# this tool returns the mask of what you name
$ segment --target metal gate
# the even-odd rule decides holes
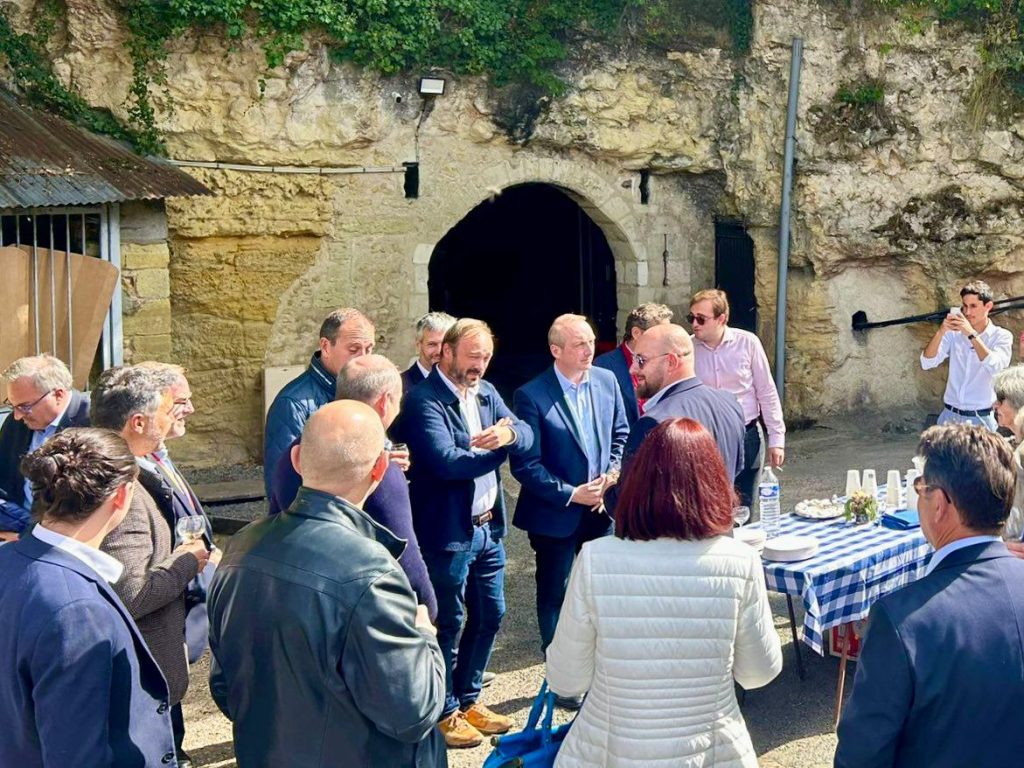
[[[50,317],[56,317],[58,300],[53,265],[49,265],[50,281],[41,281],[39,273],[42,260],[48,258],[52,260],[54,251],[63,251],[68,255],[75,253],[91,256],[110,262],[120,271],[120,236],[119,205],[115,203],[93,207],[81,206],[0,210],[0,246],[20,246],[30,251],[32,266],[32,321],[35,331],[35,353],[49,352],[63,359],[70,368],[74,368],[73,347],[74,329],[71,314],[72,292],[70,276],[70,258],[64,259],[69,287],[66,294],[68,334],[67,349],[57,349],[57,324],[51,322],[52,338],[49,347],[40,336],[40,308],[45,305],[50,309]],[[118,280],[103,328],[99,351],[102,369],[123,363],[122,303],[121,288]]]

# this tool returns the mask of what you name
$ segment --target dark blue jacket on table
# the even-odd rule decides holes
[[[505,534],[505,505],[499,468],[509,454],[518,455],[530,451],[534,440],[533,431],[510,411],[494,387],[484,379],[480,381],[478,399],[482,428],[486,429],[504,417],[512,420],[517,439],[511,445],[492,451],[474,451],[469,447],[470,435],[459,408],[458,398],[442,379],[436,366],[425,381],[413,389],[404,403],[403,437],[410,447],[411,463],[409,474],[414,524],[421,549],[436,551],[458,551],[470,549],[474,531],[471,512],[475,479],[492,471],[497,479],[497,498],[489,526],[494,539],[499,539]]]
[[[389,530],[406,545],[397,561],[406,574],[419,602],[427,606],[432,621],[437,617],[437,600],[420,549],[412,521],[410,495],[405,475],[397,464],[391,462],[378,486],[369,496],[363,506],[363,511],[375,521]],[[290,507],[298,493],[302,479],[292,466],[289,449],[280,459],[275,473],[268,514],[274,515]],[[296,440],[293,445],[298,445],[300,441]]]
[[[264,473],[265,491],[269,499],[274,470],[280,457],[301,434],[306,422],[313,413],[325,404],[335,400],[336,378],[322,366],[319,350],[312,357],[308,368],[284,387],[275,398],[267,413],[264,444]]]
[[[20,470],[21,459],[27,453],[34,433],[24,422],[8,415],[0,429],[0,530],[23,533],[31,521],[30,511],[25,504],[25,479]],[[57,426],[58,432],[71,427],[86,427],[90,425],[89,414],[89,398],[76,390],[72,390],[69,404]]]
[[[585,446],[553,368],[548,369],[515,392],[514,411],[533,431],[535,439],[530,450],[514,454],[510,459],[512,475],[522,484],[513,521],[515,526],[529,532],[560,538],[569,537],[576,531],[582,514],[594,514],[584,506],[569,502],[575,487],[590,480]],[[590,390],[600,454],[597,460],[598,473],[606,472],[612,462],[620,462],[629,429],[618,383],[609,371],[593,368],[590,372]]]
[[[6,668],[0,680],[0,766],[15,768],[105,766],[116,768],[152,768],[169,764],[175,758],[166,683],[129,613],[107,583],[79,559],[30,535],[0,548],[0,656]]]
[[[623,400],[628,427],[632,427],[640,416],[636,392],[626,359],[621,345],[612,350],[596,357],[593,364],[596,367],[611,371],[614,375],[618,384]]]
[[[430,767],[446,765],[445,742],[436,726],[444,701],[445,679],[442,655],[433,634],[415,626],[416,599],[395,559],[403,546],[392,534],[345,500],[304,487],[288,510],[245,526],[228,544],[210,590],[211,693],[220,710],[233,722],[235,754],[240,768]]]
[[[838,728],[839,742],[835,756],[836,768],[966,768],[993,768],[1023,764],[1024,730],[1020,725],[1024,704],[1024,561],[1012,555],[1002,542],[974,544],[946,555],[929,575],[878,600],[871,609],[868,631],[858,662],[854,687]]]

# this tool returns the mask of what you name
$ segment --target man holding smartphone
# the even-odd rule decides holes
[[[993,305],[992,289],[984,281],[974,280],[960,290],[961,307],[953,307],[920,356],[922,369],[929,370],[938,366],[946,359],[950,361],[948,378],[944,396],[944,407],[938,418],[938,424],[955,423],[971,423],[995,431],[997,427],[992,407],[995,397],[992,381],[994,375],[1009,366],[1014,338],[1009,331],[994,324],[989,318]]]

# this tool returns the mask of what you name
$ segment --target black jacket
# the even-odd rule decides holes
[[[233,723],[235,752],[240,768],[280,766],[307,768],[334,766],[434,766],[447,764],[443,739],[435,726],[443,707],[445,691],[444,664],[435,638],[414,626],[416,599],[395,557],[402,552],[402,542],[360,510],[337,497],[303,487],[290,509],[248,525],[229,542],[209,590],[211,691],[218,706]]]
[[[28,522],[27,510],[22,514],[25,505],[24,478],[19,467],[21,459],[26,453],[31,443],[33,432],[23,422],[9,415],[0,428],[0,506],[12,505],[7,514],[0,514],[0,530],[16,530],[20,533]],[[76,390],[72,390],[70,402],[57,427],[58,431],[71,427],[89,427],[89,398]],[[15,522],[21,524],[20,530],[9,524],[16,518],[21,518]]]

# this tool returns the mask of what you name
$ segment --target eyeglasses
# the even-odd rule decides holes
[[[916,477],[913,482],[914,491],[920,496],[924,491],[938,490],[942,490],[948,499],[948,495],[945,490],[941,486],[926,484],[923,477]]]
[[[714,317],[691,313],[688,313],[686,317],[687,322],[691,324],[703,325],[707,322],[714,319]]]
[[[644,369],[647,364],[656,359],[671,354],[671,353],[664,353],[650,357],[646,357],[639,354],[634,354],[634,360],[636,363],[638,369]]]
[[[53,393],[56,390],[49,390],[34,401],[27,404],[13,404],[7,399],[4,400],[4,405],[12,408],[25,416],[29,415],[35,406],[37,405],[49,395]]]

